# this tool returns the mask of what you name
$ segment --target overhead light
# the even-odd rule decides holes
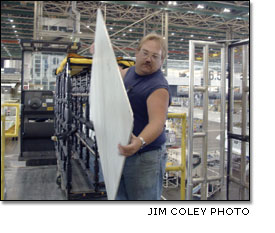
[[[225,8],[223,12],[226,13],[232,12],[231,11],[231,10],[227,8]]]
[[[176,6],[177,4],[177,2],[175,1],[170,1],[169,0],[168,5],[172,5]]]
[[[211,39],[213,37],[209,36],[208,35],[208,39]]]
[[[14,32],[17,33],[16,29]]]
[[[199,4],[197,7],[199,9],[204,9],[204,5]]]
[[[194,35],[190,35],[190,37],[194,37]]]
[[[12,19],[8,20],[11,22],[14,22],[14,20]]]
[[[181,41],[183,41],[183,38],[181,38]]]
[[[132,29],[129,29],[130,32],[132,32]]]
[[[88,26],[85,27],[90,28],[89,24]]]
[[[171,33],[172,36],[176,34],[175,33]]]
[[[15,28],[17,26],[13,25],[12,24],[12,28]]]
[[[111,30],[113,30],[113,27],[108,28]]]
[[[123,36],[126,36],[125,32],[124,34],[123,32]]]

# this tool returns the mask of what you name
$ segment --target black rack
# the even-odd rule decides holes
[[[97,200],[103,200],[107,197],[104,183],[100,173],[101,168],[100,166],[99,157],[93,124],[90,120],[89,96],[89,92],[91,75],[91,64],[81,63],[76,64],[71,62],[69,57],[61,73],[57,74],[56,81],[55,106],[55,134],[57,139],[55,144],[57,159],[58,171],[62,189],[65,191],[67,199],[72,200],[80,199]],[[82,70],[75,74],[71,71],[77,66],[77,70]]]

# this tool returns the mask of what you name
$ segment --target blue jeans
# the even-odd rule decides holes
[[[118,191],[117,195],[116,200],[160,200],[162,192],[162,188],[163,178],[165,170],[167,158],[166,148],[164,143],[160,149],[155,150],[141,153],[137,153],[131,156],[126,158],[124,167]]]

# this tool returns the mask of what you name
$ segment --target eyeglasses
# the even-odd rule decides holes
[[[142,49],[143,50],[140,50],[142,57],[145,58],[149,57],[153,59],[155,61],[159,61],[161,58],[161,56],[157,54],[150,54],[150,52],[146,50]]]

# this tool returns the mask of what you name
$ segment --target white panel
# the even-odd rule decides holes
[[[95,131],[102,167],[104,179],[109,200],[115,199],[117,192],[125,159],[126,158],[118,153],[118,144],[127,145],[131,136],[133,124],[133,114],[123,82],[120,73],[113,50],[105,24],[100,10],[98,8],[95,37],[95,52],[93,58],[92,72],[90,94],[90,115],[95,127]]]

